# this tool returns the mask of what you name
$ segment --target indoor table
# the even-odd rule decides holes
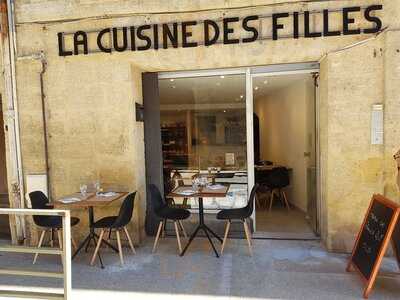
[[[82,243],[78,247],[72,257],[73,260],[81,250],[84,246],[86,252],[92,240],[96,246],[99,236],[95,232],[93,225],[94,223],[94,207],[104,207],[122,198],[128,194],[127,192],[118,192],[112,196],[98,195],[95,193],[87,193],[85,197],[80,193],[69,195],[55,201],[54,206],[55,208],[66,209],[88,209],[89,229],[89,233]],[[118,249],[116,248],[107,241],[103,240],[103,243],[118,253]],[[78,198],[81,200],[77,201],[65,203],[67,199]],[[102,268],[104,268],[100,253],[98,253],[99,260]]]
[[[192,186],[182,186],[175,188],[172,192],[167,195],[168,198],[179,198],[183,197],[188,198],[198,198],[199,208],[198,206],[199,218],[199,223],[196,229],[191,235],[187,244],[180,255],[183,256],[193,240],[197,235],[201,228],[204,232],[210,243],[215,253],[216,257],[219,257],[219,255],[210,236],[210,233],[222,243],[222,239],[212,230],[205,224],[204,219],[204,211],[203,198],[223,198],[227,195],[230,185],[228,184],[218,184],[219,188],[217,189],[211,187],[207,187],[201,188],[197,191],[192,191],[195,193],[189,194],[183,192],[185,191],[192,190]]]

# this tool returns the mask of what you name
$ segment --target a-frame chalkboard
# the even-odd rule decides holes
[[[347,268],[348,272],[353,266],[358,272],[366,283],[366,287],[364,291],[364,298],[368,298],[377,276],[382,260],[391,241],[400,268],[400,224],[399,220],[400,208],[398,204],[380,195],[374,195],[372,199],[356,241]]]

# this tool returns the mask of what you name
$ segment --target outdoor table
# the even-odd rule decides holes
[[[204,219],[204,213],[203,198],[209,198],[207,197],[218,198],[223,198],[227,195],[230,185],[228,184],[224,184],[218,189],[213,189],[209,187],[205,187],[194,193],[189,195],[181,193],[184,191],[193,188],[190,186],[181,186],[176,188],[166,196],[172,198],[176,197],[177,198],[182,197],[189,198],[198,198],[199,208],[198,206],[199,214],[199,223],[196,229],[191,235],[187,244],[180,255],[183,256],[193,240],[201,228],[203,230],[211,245],[215,253],[216,257],[219,257],[218,251],[216,249],[209,234],[210,233],[222,243],[222,239],[212,230],[205,224]]]
[[[93,225],[94,223],[94,207],[103,207],[109,205],[113,202],[118,200],[128,194],[127,192],[119,192],[115,195],[111,196],[106,196],[96,195],[96,193],[88,193],[83,197],[81,193],[77,193],[70,195],[66,196],[54,202],[54,207],[59,209],[66,208],[70,209],[81,208],[88,208],[89,229],[89,233],[82,243],[81,242],[72,257],[73,260],[84,246],[86,253],[91,241],[93,240],[95,246],[99,237],[95,232]],[[81,199],[80,201],[64,203],[62,201],[69,198],[77,198]],[[116,248],[107,241],[103,240],[104,245],[105,244],[118,253],[118,249]],[[104,267],[99,251],[98,255],[101,266],[101,268],[105,268]]]

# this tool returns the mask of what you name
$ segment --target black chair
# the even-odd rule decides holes
[[[217,215],[217,219],[222,220],[227,220],[224,237],[221,250],[222,255],[226,243],[229,232],[230,227],[232,220],[242,220],[248,245],[249,249],[250,255],[252,255],[252,250],[251,233],[247,224],[247,219],[252,215],[254,207],[254,202],[256,195],[257,190],[259,186],[257,183],[252,189],[250,195],[247,205],[245,207],[236,209],[225,209],[220,211]]]
[[[60,250],[62,247],[62,217],[58,216],[44,216],[36,215],[32,217],[36,226],[41,227],[42,229],[37,247],[40,248],[42,245],[46,232],[51,232],[51,242],[52,240],[52,235],[53,231],[57,232],[59,245]],[[43,192],[39,191],[35,191],[30,193],[29,193],[32,209],[53,209],[53,206],[51,206],[48,198]],[[77,225],[80,220],[74,217],[71,217],[71,227]],[[35,264],[37,260],[39,253],[36,253],[34,257],[33,264]],[[72,245],[76,248],[76,243],[71,236]]]
[[[179,249],[180,254],[182,250],[178,226],[182,228],[184,234],[186,237],[186,233],[183,226],[182,221],[190,217],[190,212],[185,209],[172,207],[168,206],[161,194],[158,188],[154,184],[150,184],[149,187],[152,205],[156,216],[162,219],[159,224],[156,236],[153,247],[153,253],[155,252],[161,232],[167,220],[172,220],[174,223],[177,240]]]
[[[97,255],[102,242],[104,234],[106,230],[115,230],[117,238],[118,249],[121,265],[125,264],[124,263],[122,249],[120,234],[121,229],[122,231],[123,229],[127,238],[131,249],[133,253],[136,253],[135,249],[128,231],[126,227],[131,220],[133,215],[134,203],[136,192],[133,192],[126,197],[123,202],[120,208],[118,216],[113,216],[105,217],[97,221],[93,224],[93,228],[101,229],[100,236],[90,263],[93,266],[95,259]]]
[[[290,182],[289,177],[289,171],[284,167],[275,167],[277,168],[273,168],[268,177],[268,179],[266,183],[265,183],[271,191],[270,205],[269,210],[271,211],[275,194],[277,193],[277,195],[284,203],[289,211],[290,210],[290,206],[288,201],[286,195],[285,191],[283,189],[288,186],[289,186]]]

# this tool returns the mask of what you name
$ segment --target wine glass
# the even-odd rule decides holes
[[[87,185],[85,184],[81,184],[80,187],[80,192],[83,198],[85,198],[87,193]]]
[[[97,179],[94,183],[94,187],[96,191],[96,195],[98,195],[100,193],[101,189],[100,181],[98,180]]]

